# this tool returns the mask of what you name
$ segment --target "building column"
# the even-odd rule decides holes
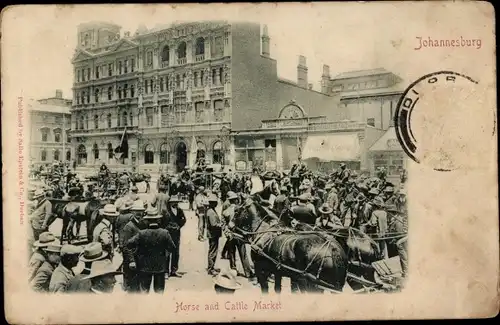
[[[235,170],[235,159],[236,155],[235,150],[234,139],[232,138],[230,138],[229,154],[228,161],[229,159],[228,164],[233,171]]]
[[[193,44],[192,40],[188,40],[186,43],[186,63],[188,63],[188,64],[193,62]]]
[[[205,51],[204,55],[206,61],[207,60],[211,58],[211,36],[205,38],[204,43],[205,47]]]
[[[283,151],[281,137],[282,136],[278,135],[276,137],[276,159],[277,169],[278,171],[282,171],[283,169]]]

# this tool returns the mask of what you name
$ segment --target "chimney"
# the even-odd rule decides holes
[[[262,55],[266,57],[269,57],[270,55],[270,38],[268,35],[268,29],[267,25],[264,25],[263,27],[263,31],[261,39],[262,41]]]
[[[321,78],[321,92],[326,94],[328,91],[330,80],[330,67],[327,65],[323,65],[323,70]]]
[[[57,88],[55,97],[61,99],[63,98],[63,94],[62,90],[58,89]]]
[[[297,85],[301,87],[307,89],[308,85],[307,71],[308,71],[306,63],[306,57],[301,55],[300,54],[297,69]]]

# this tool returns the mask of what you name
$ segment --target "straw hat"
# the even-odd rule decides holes
[[[209,204],[211,202],[218,202],[218,199],[216,195],[210,195],[208,199]]]
[[[138,200],[134,201],[130,209],[132,211],[145,211],[145,205],[143,201],[141,200]]]
[[[325,214],[330,214],[334,211],[333,210],[329,205],[328,203],[324,203],[319,209],[319,212]]]
[[[143,218],[143,219],[148,220],[154,219],[158,219],[162,218],[162,215],[159,214],[157,209],[151,208],[147,210],[146,209],[146,214]]]
[[[44,196],[45,194],[45,192],[41,189],[37,189],[36,191],[35,189],[34,196],[33,194],[34,198],[39,198],[37,197]]]
[[[101,209],[99,210],[102,215],[106,216],[110,216],[115,217],[119,215],[118,211],[117,211],[115,206],[112,204],[106,204],[103,209]]]
[[[127,211],[131,209],[133,202],[134,201],[129,200],[125,201],[120,207],[119,210],[122,211]]]
[[[236,275],[232,272],[227,271],[223,271],[217,275],[214,280],[214,283],[219,286],[223,288],[232,290],[236,290],[241,288],[241,283],[237,282]]]
[[[70,255],[78,255],[82,253],[82,251],[81,247],[69,244],[64,244],[66,245],[63,245],[60,252],[61,254],[61,256]]]
[[[172,195],[169,199],[169,201],[167,202],[172,203],[177,203],[181,202],[181,201],[177,195]]]
[[[45,249],[44,247],[44,251],[49,252],[56,253],[60,253],[61,251],[62,245],[54,243],[51,243],[53,244],[49,244]]]
[[[108,256],[108,253],[105,251],[103,251],[101,243],[95,242],[89,243],[91,244],[86,245],[79,259],[84,262],[91,262],[99,260],[104,258]]]
[[[238,197],[236,193],[232,191],[229,191],[227,194],[227,199],[230,200],[234,199],[238,199]]]
[[[117,275],[123,273],[118,271],[117,271],[116,267],[112,264],[112,262],[107,259],[97,261],[93,262],[91,267],[91,271],[89,275],[83,278],[83,280],[86,279],[90,279],[106,275]]]
[[[34,242],[33,246],[38,247],[47,247],[51,244],[55,242],[56,240],[55,235],[50,232],[45,232],[41,233],[38,240]]]
[[[370,194],[377,195],[379,194],[379,190],[377,188],[373,187],[369,190],[368,194],[369,193]]]
[[[303,202],[307,202],[309,199],[309,195],[306,193],[302,194],[298,197],[299,202],[300,201]]]

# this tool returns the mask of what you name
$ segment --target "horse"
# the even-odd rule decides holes
[[[93,226],[91,220],[94,213],[99,211],[101,205],[98,200],[93,199],[85,202],[62,202],[54,201],[53,206],[52,213],[47,222],[47,228],[58,218],[62,219],[63,223],[61,230],[60,244],[62,244],[65,238],[69,242],[76,237],[73,231],[73,226],[76,222],[77,234],[79,234],[81,223],[86,222],[87,239],[91,241]]]
[[[324,291],[318,284],[323,284],[336,291],[341,292],[345,284],[347,275],[347,256],[339,242],[332,237],[328,238],[319,234],[311,233],[299,233],[281,232],[286,229],[279,224],[279,218],[257,202],[258,196],[248,197],[245,203],[235,214],[233,221],[235,230],[249,233],[252,249],[251,254],[255,269],[255,273],[263,294],[268,294],[268,279],[271,274],[275,274],[275,292],[281,292],[281,279],[284,276],[292,279],[292,292],[320,292]]]
[[[150,193],[150,187],[151,175],[148,173],[129,172],[125,173],[128,175],[130,182],[132,186],[136,186],[138,182],[139,183],[144,182],[146,183],[146,193]]]

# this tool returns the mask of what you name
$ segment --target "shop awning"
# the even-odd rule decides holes
[[[313,135],[308,137],[303,149],[302,150],[302,159],[316,158],[322,161],[354,161],[360,159],[361,148],[357,134],[341,134],[333,135]]]

